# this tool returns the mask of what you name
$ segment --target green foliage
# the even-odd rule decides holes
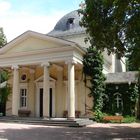
[[[5,115],[5,110],[4,112],[6,105],[6,101],[8,100],[8,96],[10,93],[10,88],[8,84],[4,87],[2,88],[0,88],[0,111],[3,111],[1,112],[0,113],[4,115]],[[4,70],[0,68],[0,84],[8,80],[9,76],[8,71]],[[3,28],[0,28],[0,48],[2,48],[7,42],[5,34],[4,36]]]
[[[101,122],[103,118],[104,115],[103,114],[100,110],[96,110],[98,111],[95,111],[94,120],[97,122]]]
[[[128,70],[133,71],[135,71],[140,70],[140,60],[139,62],[140,58],[140,47],[136,47],[132,49],[131,52],[132,53],[128,53],[127,58],[128,66]]]
[[[3,47],[7,42],[5,34],[4,36],[3,28],[0,28],[0,48]]]
[[[139,20],[138,20],[140,16],[140,5],[139,0],[85,0],[85,7],[79,10],[79,11],[83,16],[82,20],[80,23],[80,25],[86,28],[86,32],[90,36],[85,40],[90,42],[91,46],[87,53],[84,57],[84,73],[91,77],[90,81],[92,86],[90,87],[91,93],[90,93],[94,98],[94,104],[95,104],[93,108],[96,112],[101,111],[102,106],[103,104],[103,94],[104,88],[103,84],[101,84],[104,80],[103,76],[99,75],[103,72],[101,70],[102,68],[102,62],[104,61],[100,61],[100,58],[96,60],[96,54],[98,57],[98,53],[103,52],[105,48],[106,50],[107,48],[108,53],[116,53],[119,58],[123,56],[127,53],[127,54],[131,59],[131,63],[137,67],[139,67],[140,65],[139,60],[140,56],[139,49],[138,51],[140,44],[140,27]],[[96,48],[95,53],[90,52],[94,47]],[[98,66],[96,68],[96,62]],[[94,56],[95,58],[96,61],[94,61]],[[101,62],[99,64],[98,61],[99,61]],[[111,107],[113,106],[108,106]]]
[[[6,84],[6,86],[1,88],[0,89],[0,111],[1,115],[5,115],[6,103],[8,99],[9,94],[11,93],[11,89],[9,85],[10,84]],[[9,76],[8,71],[0,70],[0,84],[8,80]]]
[[[140,4],[139,0],[85,0],[85,8],[79,10],[79,11],[83,16],[82,20],[80,24],[86,28],[86,30],[90,37],[90,41],[97,47],[97,49],[103,50],[106,48],[108,51],[108,53],[114,52],[118,54],[119,58],[120,57],[124,56],[126,52],[130,52],[129,53],[135,61],[135,58],[139,58],[140,54],[137,53],[138,56],[132,54],[139,48],[140,44],[140,26],[139,22],[140,16]]]
[[[95,118],[98,122],[101,117],[101,113],[103,105],[104,86],[106,85],[104,85],[105,77],[103,73],[102,74],[103,68],[103,57],[101,53],[101,51],[99,51],[94,47],[90,46],[87,50],[87,53],[84,55],[83,60],[83,71],[86,77],[88,76],[90,77],[90,81],[91,85],[89,88],[90,89],[90,93],[89,95],[93,97],[94,106],[93,107],[93,111],[95,114]]]
[[[107,84],[106,87],[106,91],[105,93],[108,97],[108,99],[105,99],[104,102],[103,111],[107,113],[115,115],[115,113],[119,113],[123,115],[127,115],[134,116],[135,114],[135,107],[138,101],[139,97],[139,91],[138,84],[130,84],[132,85],[126,84]],[[121,95],[123,104],[122,108],[119,108],[119,109],[115,107],[114,102],[115,104],[115,100],[114,95],[115,93],[119,93]]]
[[[9,75],[7,70],[0,70],[0,81],[1,83],[7,81],[9,77]]]
[[[136,117],[130,116],[124,116],[124,118],[122,122],[125,123],[132,123],[137,121]]]
[[[8,99],[8,95],[10,94],[10,88],[9,84],[6,84],[6,86],[2,88],[0,88],[0,104],[4,104]],[[8,80],[9,78],[9,76],[8,71],[4,70],[0,70],[0,84]]]
[[[8,99],[8,97],[10,93],[10,89],[9,85],[5,85],[7,86],[1,89],[0,90],[0,104],[4,104]]]
[[[130,101],[134,103],[138,100],[139,95],[139,91],[138,84],[133,85],[135,86],[129,86],[129,91],[131,92],[130,97]]]

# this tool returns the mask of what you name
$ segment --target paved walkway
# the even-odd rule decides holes
[[[0,140],[140,140],[140,124],[136,123],[128,124],[106,124],[96,123],[87,127],[80,128],[62,127],[50,127],[38,125],[34,125],[10,123],[0,123]]]

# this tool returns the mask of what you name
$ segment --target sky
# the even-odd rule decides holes
[[[66,14],[70,12],[79,8],[79,4],[83,1],[81,0],[0,0],[0,27],[3,27],[4,33],[6,36],[8,42],[10,41],[24,32],[28,30],[30,30],[46,34],[47,33],[52,30],[57,22],[61,18]]]

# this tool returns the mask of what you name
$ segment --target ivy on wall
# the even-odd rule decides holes
[[[135,111],[136,105],[138,101],[139,97],[139,87],[137,83],[130,84],[130,85],[126,83],[127,84],[107,84],[106,87],[105,93],[106,95],[104,99],[103,113],[104,112],[111,114],[120,113],[123,115],[128,115],[133,116],[135,115]],[[117,93],[119,93],[121,95],[122,101],[122,107],[118,108],[115,105],[115,96],[113,96]]]
[[[96,49],[96,48],[91,46],[87,49],[87,53],[84,55],[83,60],[83,71],[85,75],[85,79],[88,77],[86,76],[90,77],[90,82],[91,86],[89,87],[90,91],[89,96],[92,96],[93,98],[93,104],[94,104],[92,109],[95,114],[96,120],[100,119],[100,115],[102,114],[103,101],[103,97],[105,89],[104,86],[105,86],[104,81],[105,81],[105,77],[103,73],[102,74],[103,68],[103,57],[101,53],[102,52]]]
[[[91,47],[87,48],[87,52],[83,57],[83,72],[85,75],[85,83],[86,83],[88,78],[90,82],[90,87],[88,83],[87,85],[90,90],[89,96],[92,97],[93,97],[93,104],[92,111],[94,112],[95,116],[94,116],[96,121],[100,121],[100,120],[102,117],[102,112],[104,113],[108,113],[114,115],[116,114],[114,113],[120,113],[125,116],[126,115],[134,116],[136,112],[136,105],[138,102],[140,90],[139,85],[140,85],[138,81],[138,83],[132,83],[129,85],[128,83],[122,84],[109,84],[105,85],[105,77],[103,73],[103,63],[104,63],[103,59],[102,52],[96,49],[96,47],[90,46]],[[114,95],[117,93],[121,96],[122,100],[122,106],[118,107],[117,108],[115,104],[116,100]]]

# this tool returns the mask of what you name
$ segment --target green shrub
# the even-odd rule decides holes
[[[2,115],[4,114],[0,112],[0,117],[4,116]]]
[[[132,116],[125,116],[122,122],[125,123],[132,123],[137,121],[136,117]]]

